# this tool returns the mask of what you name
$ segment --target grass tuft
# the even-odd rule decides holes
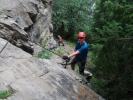
[[[4,91],[0,91],[0,99],[5,99],[13,94],[13,91],[11,90],[2,90]]]
[[[50,59],[50,58],[52,55],[53,54],[49,51],[45,49],[42,50],[42,51],[38,53],[38,57],[41,58]]]

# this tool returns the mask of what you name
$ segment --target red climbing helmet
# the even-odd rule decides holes
[[[79,32],[78,34],[78,38],[85,38],[86,36],[85,32]]]

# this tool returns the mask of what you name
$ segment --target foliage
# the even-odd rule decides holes
[[[132,90],[133,88],[131,84],[133,84],[133,75],[131,72],[132,68],[133,68],[132,64],[133,60],[133,44],[132,46],[133,42],[131,39],[133,38],[133,4],[132,0],[97,0],[96,5],[96,7],[94,11],[93,24],[91,28],[92,43],[97,45],[103,45],[103,47],[101,50],[100,48],[93,49],[94,57],[95,68],[93,70],[93,74],[95,75],[92,81],[93,89],[94,87],[97,91],[99,93],[107,99],[110,100],[126,100],[133,99],[132,95],[133,91]],[[91,47],[95,48],[95,45]]]
[[[109,37],[129,37],[133,36],[133,5],[132,0],[100,0],[100,2],[98,2],[95,10],[94,19],[94,23],[92,29],[93,36],[92,36],[94,41],[99,43],[103,43],[107,41]]]
[[[90,28],[89,25],[90,25],[89,18],[90,20],[89,14],[88,16],[90,10],[88,8],[89,5],[91,5],[93,4],[88,2],[90,1],[86,0],[62,0],[64,1],[60,0],[54,0],[53,11],[53,18],[54,32],[55,34],[59,34],[63,36],[65,38],[69,38],[69,39],[74,37],[74,34],[78,32],[79,31],[84,31],[88,32]],[[91,12],[90,13],[91,15]]]
[[[53,54],[49,51],[45,49],[42,50],[42,51],[38,53],[38,57],[41,58],[50,59],[50,58],[52,55]]]
[[[4,90],[6,91],[0,91],[0,99],[5,99],[10,96],[11,96],[13,92],[9,90]]]
[[[65,53],[69,52],[64,49],[66,48],[61,47],[57,47],[59,48],[56,48],[53,52],[61,56],[65,55]]]
[[[99,43],[93,44],[95,43],[91,44],[90,52],[91,50],[92,54],[91,53],[92,57],[91,57],[93,61],[94,62],[97,57],[98,53],[99,53],[103,46],[102,44],[97,44]]]
[[[97,92],[104,96],[106,99],[111,100],[128,100],[133,99],[133,95],[132,97],[133,91],[133,72],[132,74],[133,66],[133,39],[127,38],[121,38],[117,39],[109,39],[104,46],[99,54],[99,55],[96,61],[96,67],[94,71],[95,71],[95,77],[92,81],[92,84],[94,88],[95,88]]]
[[[96,43],[98,44],[90,44],[90,48],[88,53],[88,57],[86,65],[86,69],[91,70],[89,71],[93,71],[95,67],[95,60],[97,59],[97,55],[98,55],[100,51],[103,46],[103,45]]]

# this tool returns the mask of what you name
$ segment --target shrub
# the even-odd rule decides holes
[[[50,58],[52,55],[53,54],[49,51],[45,49],[42,50],[42,51],[38,53],[38,57],[41,58],[50,59]]]

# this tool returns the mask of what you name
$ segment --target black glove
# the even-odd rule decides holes
[[[69,57],[64,55],[62,58],[64,60],[68,61],[69,63],[70,59]]]

